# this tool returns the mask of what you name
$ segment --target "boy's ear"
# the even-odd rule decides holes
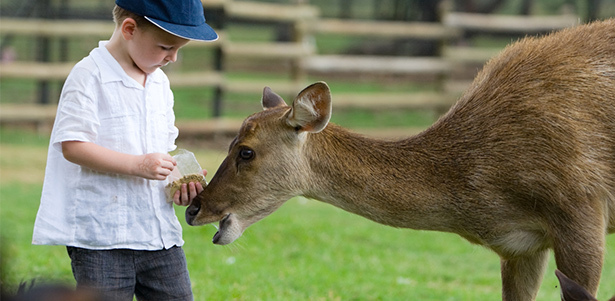
[[[131,40],[133,37],[137,28],[137,24],[135,20],[132,18],[125,18],[121,24],[120,27],[121,33],[125,40]]]

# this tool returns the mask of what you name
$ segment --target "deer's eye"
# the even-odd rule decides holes
[[[250,160],[254,158],[255,153],[252,149],[246,148],[242,148],[239,152],[239,158],[241,158],[243,160]]]

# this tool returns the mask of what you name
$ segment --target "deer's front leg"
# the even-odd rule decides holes
[[[574,232],[562,236],[554,242],[554,249],[556,264],[559,270],[571,279],[586,289],[592,296],[596,296],[598,288],[602,269],[605,243],[605,235],[603,231],[592,229],[582,228],[584,229],[568,230]]]
[[[517,257],[501,260],[502,292],[502,300],[508,301],[529,300],[535,300],[548,260],[548,250],[543,250],[531,255]]]

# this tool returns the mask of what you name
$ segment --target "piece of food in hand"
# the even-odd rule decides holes
[[[191,182],[200,182],[204,188],[207,184],[206,180],[203,174],[189,174],[184,176],[166,185],[165,190],[167,198],[167,202],[173,202],[173,197],[176,192],[181,189],[182,184],[187,184]]]

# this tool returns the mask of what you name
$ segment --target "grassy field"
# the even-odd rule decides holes
[[[454,235],[442,233],[397,229],[383,226],[319,202],[295,197],[275,213],[249,228],[241,239],[229,246],[215,246],[210,241],[216,230],[213,226],[188,227],[183,220],[184,207],[177,207],[176,211],[184,227],[185,248],[196,300],[500,300],[499,258],[489,251],[473,245]],[[2,282],[9,290],[13,290],[20,281],[32,279],[61,281],[70,284],[74,283],[65,249],[59,246],[34,246],[30,245],[33,223],[38,207],[43,176],[48,138],[2,130],[0,134],[0,225],[2,241]],[[553,273],[555,263],[551,260],[538,300],[559,300],[558,284]],[[603,289],[598,297],[605,299],[615,293],[615,286],[605,279],[615,279],[615,256],[607,255],[603,276]],[[210,178],[224,156],[223,152],[193,149],[202,165],[210,171]],[[615,236],[611,235],[608,242],[609,252],[615,251]]]

